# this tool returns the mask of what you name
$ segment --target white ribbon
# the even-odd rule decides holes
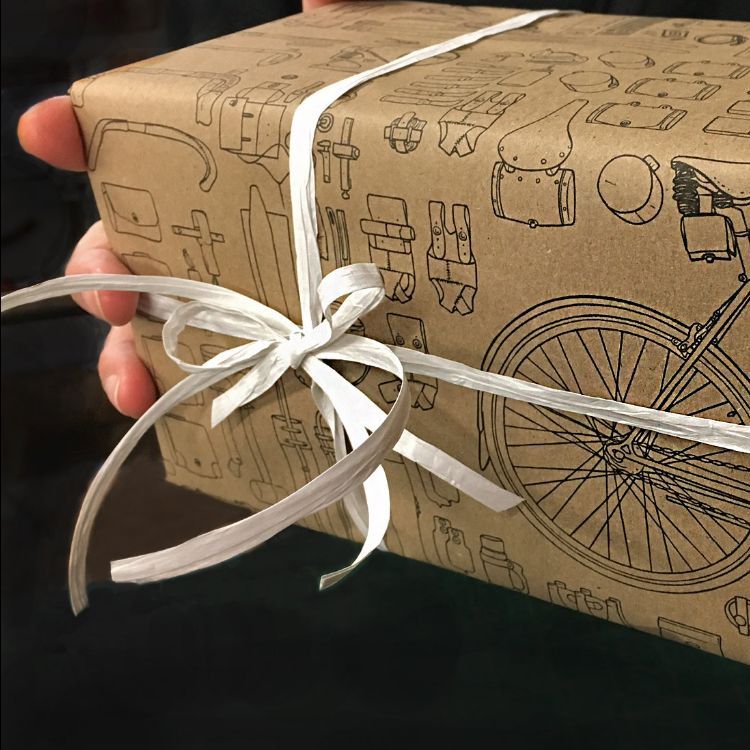
[[[140,310],[165,321],[162,334],[166,353],[188,376],[160,397],[131,428],[99,469],[84,499],[74,533],[69,564],[70,599],[76,613],[86,607],[86,556],[94,520],[118,469],[150,426],[181,402],[235,373],[247,371],[235,384],[212,400],[211,427],[268,390],[290,368],[303,370],[312,381],[312,396],[333,435],[336,463],[313,480],[274,505],[236,523],[207,533],[172,548],[111,563],[114,581],[150,582],[209,567],[255,547],[285,528],[343,498],[347,509],[366,537],[361,550],[351,565],[321,578],[321,589],[338,581],[381,544],[390,519],[390,495],[382,462],[392,449],[496,512],[515,506],[521,499],[405,429],[409,413],[407,373],[430,376],[467,388],[743,452],[750,453],[750,428],[572,393],[478,370],[456,362],[347,333],[354,322],[377,307],[384,298],[383,282],[376,265],[356,264],[335,270],[323,278],[318,254],[312,149],[315,126],[321,113],[342,94],[367,80],[495,34],[524,26],[558,11],[541,11],[521,15],[496,25],[412,53],[377,68],[328,86],[309,97],[295,110],[290,137],[290,181],[302,326],[277,311],[237,292],[196,281],[164,277],[91,274],[56,279],[2,297],[2,311],[41,300],[92,290],[140,292]],[[332,360],[350,361],[388,371],[402,382],[397,399],[387,414],[325,362]],[[246,340],[199,365],[179,359],[177,341],[186,325]],[[343,297],[342,305],[334,312],[330,303]],[[345,437],[353,449],[347,454]]]

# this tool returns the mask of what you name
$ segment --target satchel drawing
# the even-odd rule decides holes
[[[162,238],[157,210],[152,195],[148,190],[124,186],[104,182],[101,187],[103,198],[105,203],[110,224],[115,232],[137,236],[155,242],[160,242]]]

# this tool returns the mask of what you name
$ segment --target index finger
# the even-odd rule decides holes
[[[85,148],[69,95],[65,95],[44,100],[33,106],[23,114],[19,120],[17,131],[20,144],[26,152],[56,167],[72,171],[85,171],[86,167]]]

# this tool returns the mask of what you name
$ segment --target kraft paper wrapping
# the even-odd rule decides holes
[[[750,24],[581,14],[551,18],[369,82],[330,108],[319,121],[315,149],[320,249],[324,272],[354,262],[375,262],[383,273],[388,301],[360,324],[370,337],[549,386],[728,422],[750,424],[750,333],[746,265],[750,260]],[[412,412],[408,428],[525,499],[518,508],[497,515],[395,454],[385,465],[394,498],[389,550],[738,660],[750,662],[750,456],[476,393],[411,375]],[[92,186],[113,248],[134,273],[173,275],[210,282],[243,292],[298,320],[288,193],[288,133],[293,111],[308,93],[413,50],[509,18],[519,10],[358,1],[284,19],[77,82],[71,92],[86,142]],[[210,391],[180,406],[156,428],[169,480],[251,509],[266,508],[334,462],[332,440],[304,384],[290,372],[270,393],[210,430]],[[163,392],[184,375],[163,353],[159,324],[139,318],[139,350]],[[384,373],[350,365],[344,375],[384,407],[393,402],[399,384]],[[305,523],[312,529],[360,540],[360,535],[339,503]],[[223,338],[194,330],[184,340],[181,358],[201,363],[217,353]]]

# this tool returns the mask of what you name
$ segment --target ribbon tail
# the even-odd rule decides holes
[[[388,415],[364,442],[306,485],[272,506],[236,523],[211,531],[174,547],[157,552],[113,562],[111,567],[112,579],[119,582],[147,582],[174,577],[215,565],[256,547],[295,522],[332,504],[361,484],[378,468],[387,454],[397,442],[409,416],[409,403],[408,388],[403,387]],[[333,376],[339,377],[332,369]]]
[[[227,376],[226,372],[219,373],[211,372],[190,375],[169,390],[150,407],[134,424],[110,454],[95,476],[84,498],[74,531],[69,560],[68,573],[69,594],[72,607],[76,615],[88,606],[88,599],[86,589],[86,563],[91,534],[96,517],[119,469],[143,436],[156,422],[159,418],[168,413],[176,405]]]

